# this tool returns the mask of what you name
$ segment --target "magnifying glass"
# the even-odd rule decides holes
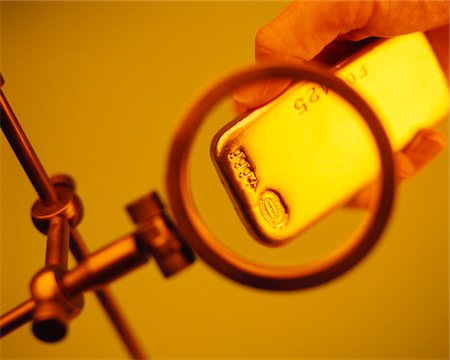
[[[334,278],[348,270],[364,257],[376,243],[389,217],[394,191],[394,174],[390,143],[376,115],[362,98],[344,82],[322,71],[305,66],[284,65],[280,66],[263,66],[242,70],[224,79],[201,95],[184,117],[174,139],[168,163],[167,184],[171,208],[181,232],[198,255],[215,269],[232,279],[248,285],[266,289],[287,290],[298,289],[318,285]],[[189,157],[196,133],[203,121],[218,102],[238,87],[261,79],[291,77],[322,85],[343,98],[354,107],[374,135],[382,167],[382,188],[375,209],[363,229],[356,235],[352,241],[327,258],[312,263],[293,266],[271,266],[252,261],[239,255],[223,244],[209,229],[201,217],[194,202],[189,176]],[[276,189],[263,189],[256,202],[257,209],[266,206],[265,215],[270,218],[269,212],[281,212],[280,218],[296,216],[287,210],[293,205],[283,205]],[[227,155],[232,164],[243,160],[243,149],[248,145],[244,143],[228,149]],[[248,178],[244,176],[247,182],[244,186],[252,188]],[[238,169],[242,169],[242,164],[236,163]],[[277,205],[283,209],[277,210]],[[258,176],[253,173],[254,179]]]
[[[289,64],[274,66],[262,66],[243,70],[225,78],[200,95],[183,118],[173,141],[168,163],[167,184],[170,205],[181,232],[198,255],[212,267],[233,280],[258,288],[282,290],[300,289],[318,285],[337,277],[356,265],[373,247],[383,231],[391,211],[395,180],[392,153],[401,150],[419,129],[431,126],[444,117],[448,107],[445,81],[422,33],[392,39],[375,41],[333,69],[340,79],[330,75],[327,70]],[[378,183],[378,194],[372,200],[368,214],[363,223],[348,241],[341,243],[330,253],[309,261],[295,261],[287,265],[255,261],[253,252],[242,256],[228,239],[223,239],[210,229],[204,216],[212,206],[205,205],[205,212],[199,211],[194,190],[191,165],[196,138],[218,103],[239,87],[255,81],[279,78],[300,80],[277,99],[251,113],[247,113],[221,128],[212,141],[211,155],[219,176],[247,229],[260,244],[278,248],[267,250],[276,253],[279,247],[290,246],[298,234],[309,230],[334,209],[352,200],[352,196],[365,185]],[[410,101],[424,92],[412,85],[426,82],[444,96],[423,95],[427,114],[410,109]],[[435,70],[425,81],[422,65]],[[383,126],[373,110],[374,106],[382,117]],[[392,62],[402,64],[402,69],[390,66]],[[354,91],[355,88],[364,93],[364,98]],[[417,65],[417,55],[422,61]],[[364,99],[370,99],[370,107]],[[299,248],[291,247],[293,253]],[[325,239],[316,239],[317,244]]]

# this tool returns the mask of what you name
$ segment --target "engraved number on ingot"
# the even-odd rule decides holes
[[[284,225],[286,221],[287,217],[286,210],[280,198],[274,191],[266,190],[260,195],[259,200],[259,208],[262,216],[265,221],[269,226],[277,228]]]
[[[305,113],[316,103],[325,95],[329,94],[328,88],[323,85],[312,85],[307,87],[305,91],[295,100],[294,106],[297,111],[300,116]],[[353,85],[360,80],[365,78],[368,74],[367,68],[363,63],[360,66],[352,70],[347,72],[343,78],[348,84]]]
[[[246,190],[256,191],[258,180],[247,157],[241,147],[240,147],[232,151],[228,156],[228,160],[230,161],[231,167],[235,175],[240,182]]]

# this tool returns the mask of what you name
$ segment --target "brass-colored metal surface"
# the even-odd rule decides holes
[[[265,245],[276,246],[283,244],[308,228],[333,209],[345,203],[361,188],[373,181],[378,171],[378,163],[372,136],[355,110],[323,85],[303,82],[295,85],[272,102],[225,127],[215,137],[212,144],[212,157],[220,176],[244,223],[251,234]],[[444,118],[448,110],[448,89],[441,69],[424,35],[418,33],[385,40],[378,40],[370,44],[336,67],[332,72],[351,86],[365,98],[379,116],[391,142],[394,151],[401,150],[420,128],[428,128]]]
[[[175,227],[170,220],[165,211],[165,207],[156,192],[151,193],[138,199],[127,206],[127,210],[134,223],[138,226],[135,235],[136,239],[140,244],[142,250],[150,253],[157,263],[164,276],[169,277],[179,272],[191,264],[195,261],[195,256],[193,252],[180,235]]]
[[[201,258],[218,271],[230,278],[244,284],[265,289],[284,290],[300,289],[319,285],[335,278],[349,270],[368,254],[377,242],[389,218],[394,194],[394,172],[391,146],[379,119],[363,98],[342,81],[319,69],[297,64],[267,64],[244,69],[234,73],[214,84],[199,95],[183,117],[173,140],[168,163],[166,178],[170,204],[181,233]],[[381,165],[380,183],[381,187],[373,209],[363,227],[352,239],[339,249],[325,258],[311,263],[291,266],[271,266],[253,261],[234,252],[217,238],[204,222],[195,205],[191,190],[189,178],[190,153],[196,133],[204,120],[217,104],[238,87],[260,79],[291,77],[324,84],[352,104],[364,120],[372,133],[376,143]]]
[[[61,282],[64,270],[56,266],[47,266],[36,274],[33,278],[30,286],[31,294],[36,306],[33,312],[33,332],[38,339],[48,342],[53,342],[61,340],[66,335],[69,321],[79,314],[84,304],[84,300],[81,294],[74,296],[69,295],[61,286]]]
[[[56,216],[61,216],[66,218],[69,222],[71,228],[74,228],[81,222],[83,214],[83,207],[81,202],[77,195],[74,193],[73,189],[63,186],[57,186],[55,190],[58,197],[58,200],[50,206],[45,206],[42,200],[38,199],[33,205],[31,211],[32,219],[34,224],[38,230],[45,234],[47,233],[51,219]]]
[[[85,259],[80,262],[76,267],[65,275],[63,279],[63,286],[66,291],[73,295],[79,294],[97,287],[106,285],[110,282],[148,261],[148,255],[142,252],[139,248],[134,236],[129,235],[114,242],[95,252]]]
[[[8,334],[14,330],[28,322],[32,319],[33,313],[36,305],[33,299],[29,299],[1,316],[0,317],[0,338]]]
[[[151,357],[146,353],[134,331],[131,327],[124,313],[121,309],[116,299],[108,287],[103,287],[102,288],[94,292],[96,296],[123,343],[124,343],[131,358],[136,359],[150,359]]]
[[[63,175],[55,177],[53,185],[46,172],[2,91],[0,91],[1,128],[28,177],[40,198],[35,204],[33,220],[38,223],[37,227],[46,234],[51,217],[60,215],[65,216],[71,225],[69,248],[78,262],[89,256],[89,251],[78,231],[74,228],[81,219],[82,213],[81,202],[73,192],[74,188],[74,182],[70,177]],[[97,289],[96,294],[99,300],[128,351],[133,358],[144,359],[148,357],[138,341],[120,308],[112,295],[107,288]],[[34,300],[29,300],[0,317],[0,334],[3,336],[31,320],[36,307]],[[65,231],[57,232],[64,237],[51,239],[51,244],[47,252],[46,261],[61,263],[65,267],[67,263],[67,256]],[[0,86],[4,85],[4,80],[0,73]],[[46,325],[53,326],[54,322],[47,322]],[[60,335],[64,329],[60,328]]]
[[[93,291],[95,295],[101,304],[108,317],[126,348],[132,358],[137,359],[148,359],[149,357],[146,353],[143,347],[139,341],[133,329],[130,325],[118,303],[110,289],[106,286],[103,286]],[[72,229],[70,236],[70,249],[77,262],[80,262],[84,259],[88,258],[90,254],[89,250],[83,240],[81,235],[77,229]]]
[[[70,228],[69,223],[67,219],[61,216],[55,216],[50,220],[50,224],[47,235],[46,260],[45,259],[46,266],[58,266],[63,269],[67,269],[69,248]]]
[[[3,131],[18,159],[45,206],[50,206],[58,201],[57,195],[41,163],[12,110],[3,93],[0,89],[0,113],[1,119],[0,124]]]

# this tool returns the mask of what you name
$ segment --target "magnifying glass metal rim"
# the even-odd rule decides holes
[[[252,66],[233,73],[223,78],[201,93],[182,118],[172,143],[169,156],[166,182],[170,204],[180,232],[200,257],[212,267],[224,275],[238,282],[254,287],[273,290],[290,290],[301,289],[319,285],[335,278],[349,270],[368,254],[377,242],[389,218],[393,203],[395,189],[394,178],[394,168],[391,145],[378,117],[362,97],[340,79],[315,66],[283,63]],[[234,252],[220,241],[209,229],[203,221],[194,204],[189,181],[189,154],[197,132],[210,111],[236,88],[250,82],[269,78],[291,78],[323,84],[349,102],[359,112],[374,137],[380,159],[382,172],[380,178],[382,184],[376,206],[360,231],[354,236],[353,240],[327,258],[312,263],[295,266],[279,266],[264,264],[252,261]]]

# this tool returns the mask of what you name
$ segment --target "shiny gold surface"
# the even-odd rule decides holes
[[[183,117],[175,135],[170,152],[167,175],[167,185],[171,207],[181,232],[199,256],[215,269],[228,277],[245,284],[265,289],[280,290],[293,290],[316,286],[334,279],[350,269],[362,260],[375,245],[384,229],[391,212],[395,187],[394,170],[392,151],[387,135],[384,131],[380,121],[367,103],[358,94],[342,81],[323,70],[304,65],[292,64],[266,64],[236,71],[214,84],[200,95]],[[380,158],[381,170],[381,187],[374,209],[359,230],[342,246],[321,259],[291,266],[278,266],[260,262],[242,256],[225,245],[209,229],[194,203],[189,178],[189,160],[192,142],[200,125],[207,119],[207,115],[217,104],[233,90],[252,81],[266,79],[273,77],[304,79],[324,84],[354,105],[357,112],[363,117],[374,136]],[[275,201],[276,195],[266,192],[264,201]],[[267,217],[271,216],[271,209],[267,209]],[[274,220],[283,221],[283,218]],[[232,156],[242,155],[238,153]]]
[[[372,139],[361,118],[349,104],[323,86],[310,83],[298,83],[272,102],[227,126],[216,135],[212,145],[212,156],[223,182],[248,230],[264,244],[274,246],[283,244],[309,227],[333,209],[347,201],[355,192],[374,180],[379,166]],[[444,118],[448,110],[448,90],[441,70],[424,36],[418,33],[387,40],[380,40],[368,46],[335,68],[334,73],[361,93],[379,115],[391,141],[394,151],[398,151],[422,128],[430,127]]]

